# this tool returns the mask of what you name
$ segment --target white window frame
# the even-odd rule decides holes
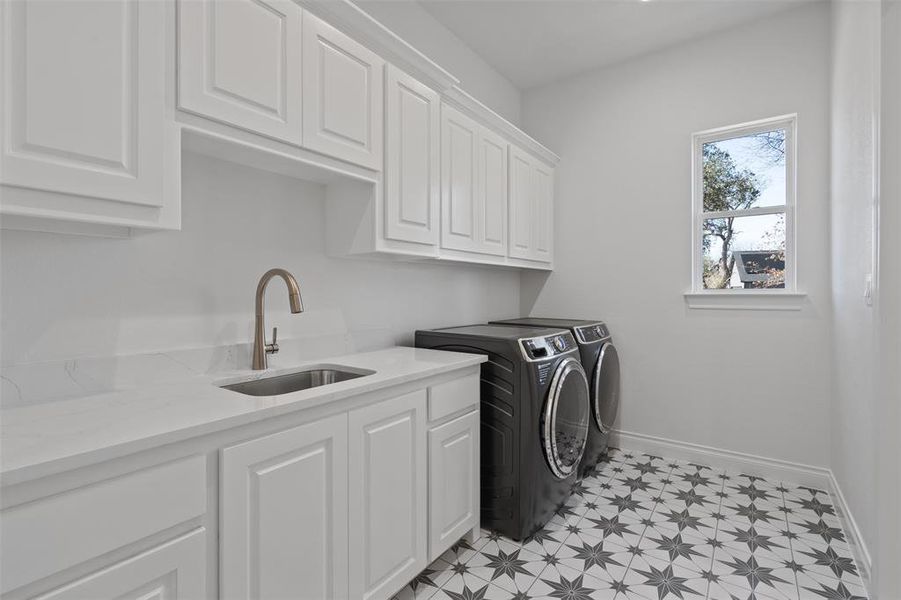
[[[790,114],[698,132],[692,135],[692,156],[691,281],[690,292],[685,294],[690,306],[698,308],[752,308],[777,309],[788,306],[796,310],[795,303],[776,303],[771,306],[748,303],[743,307],[730,302],[717,301],[711,302],[713,298],[729,296],[742,298],[747,301],[755,297],[800,297],[797,288],[797,233],[796,229],[797,203],[797,114]],[[786,249],[785,289],[728,289],[718,290],[704,289],[702,281],[703,264],[702,227],[705,219],[731,217],[767,215],[785,213]],[[785,157],[786,179],[786,201],[784,206],[758,207],[744,210],[705,212],[703,208],[703,144],[720,141],[771,131],[783,128],[786,132],[786,153]]]

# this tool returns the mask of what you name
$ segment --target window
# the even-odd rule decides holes
[[[794,255],[795,147],[796,116],[792,115],[698,133],[693,136],[693,181],[692,290],[697,293],[738,292],[794,292],[796,267]]]

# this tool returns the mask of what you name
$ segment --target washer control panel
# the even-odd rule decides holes
[[[576,328],[577,335],[582,343],[590,343],[606,339],[610,337],[610,334],[608,329],[604,323],[597,323],[595,324],[589,325]]]
[[[525,356],[528,360],[535,361],[546,359],[571,351],[576,347],[575,340],[570,332],[561,331],[552,335],[532,338],[527,338],[519,340]]]

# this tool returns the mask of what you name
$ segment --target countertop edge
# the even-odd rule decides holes
[[[24,461],[9,468],[6,460],[0,460],[0,487],[11,486],[116,459],[168,445],[183,442],[195,438],[245,426],[279,416],[312,410],[325,404],[364,395],[405,384],[475,367],[488,360],[482,355],[459,353],[460,360],[450,364],[436,365],[418,370],[414,374],[404,373],[386,377],[363,386],[324,392],[313,398],[302,398],[295,402],[287,402],[197,424],[161,432],[99,447],[81,452],[33,462]]]

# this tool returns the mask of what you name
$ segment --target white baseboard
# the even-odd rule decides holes
[[[721,468],[780,481],[785,481],[826,491],[830,489],[831,473],[829,469],[763,457],[755,455],[631,432],[613,430],[611,437],[611,445],[622,448],[632,449],[682,460],[688,460],[713,467]]]
[[[709,466],[827,491],[834,498],[837,512],[843,523],[848,540],[865,585],[869,588],[872,559],[856,522],[838,483],[830,469],[786,461],[654,436],[618,430],[611,432],[610,445],[618,448],[638,451],[675,459],[685,460]]]
[[[833,473],[830,470],[829,492],[836,504],[837,513],[841,519],[848,537],[848,542],[854,554],[855,561],[861,570],[860,575],[869,591],[870,587],[872,564],[872,558],[856,521],[849,507],[839,484]]]

